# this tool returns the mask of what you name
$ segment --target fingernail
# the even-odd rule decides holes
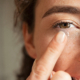
[[[55,73],[53,70],[50,76],[50,80],[51,80],[53,76]]]
[[[60,31],[57,35],[56,40],[58,43],[62,43],[64,40],[66,35],[65,34],[63,31]]]

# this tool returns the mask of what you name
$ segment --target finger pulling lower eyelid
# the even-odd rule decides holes
[[[69,31],[59,30],[62,31],[67,35],[68,38],[70,35]]]

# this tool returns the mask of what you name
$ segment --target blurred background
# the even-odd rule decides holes
[[[21,49],[23,44],[20,40],[20,36],[17,36],[20,34],[16,35],[18,34],[13,31],[13,22],[14,24],[13,19],[14,11],[15,9],[14,0],[0,0],[0,80],[16,80],[16,73],[20,68],[20,66],[22,57],[21,53],[22,55]]]

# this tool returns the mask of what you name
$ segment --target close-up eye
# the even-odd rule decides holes
[[[75,27],[75,25],[71,22],[58,22],[60,23],[56,23],[53,27],[54,28],[68,28]]]

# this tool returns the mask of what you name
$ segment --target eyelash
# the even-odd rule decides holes
[[[58,28],[57,26],[62,24],[68,23],[71,24],[75,26],[73,23],[73,22],[64,22],[64,21],[60,21],[60,22],[58,22],[53,25],[53,28]],[[59,28],[60,28],[60,27]]]

